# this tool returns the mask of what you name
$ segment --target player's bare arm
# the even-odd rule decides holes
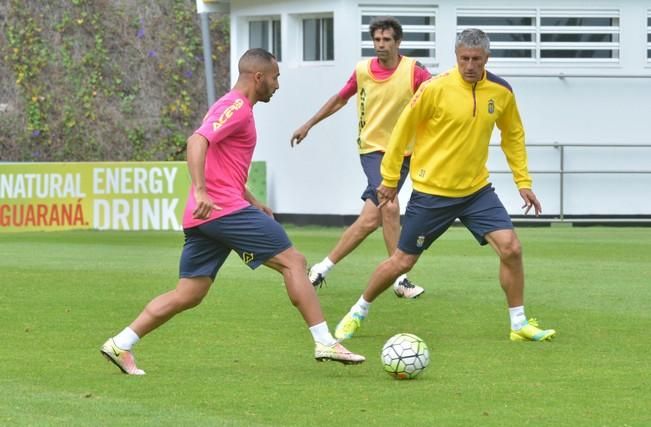
[[[199,219],[207,219],[210,215],[213,209],[221,210],[221,208],[215,204],[208,195],[206,190],[204,169],[206,153],[208,147],[208,143],[207,139],[200,135],[195,133],[187,140],[187,164],[194,190],[197,205],[195,209],[192,213],[193,217]]]
[[[542,213],[542,209],[541,204],[532,190],[527,188],[523,188],[519,190],[520,195],[524,201],[524,205],[521,207],[525,210],[524,215],[528,214],[532,207],[534,208],[534,212],[537,217]]]
[[[306,137],[310,129],[319,122],[333,114],[343,107],[347,102],[347,100],[342,98],[337,94],[335,94],[326,102],[316,114],[294,132],[290,140],[290,144],[293,148],[294,144],[298,145]]]

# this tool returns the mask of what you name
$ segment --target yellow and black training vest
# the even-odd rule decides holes
[[[377,151],[385,152],[393,129],[403,109],[414,93],[413,88],[413,78],[416,61],[403,55],[399,64],[391,76],[383,80],[376,79],[371,73],[371,60],[361,61],[356,65],[358,123],[358,137],[357,142],[360,155]],[[410,155],[412,146],[406,148],[405,155]]]

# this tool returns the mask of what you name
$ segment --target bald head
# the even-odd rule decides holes
[[[249,73],[254,73],[264,71],[273,64],[276,60],[275,56],[266,50],[259,48],[253,48],[246,51],[241,57],[238,64],[238,70],[240,74]]]

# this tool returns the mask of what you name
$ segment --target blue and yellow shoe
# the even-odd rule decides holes
[[[366,318],[360,313],[352,313],[348,312],[341,320],[336,327],[334,334],[336,339],[340,341],[347,339],[352,338],[356,331],[361,325],[361,322]]]
[[[553,329],[548,329],[544,330],[539,328],[539,325],[536,319],[529,319],[528,324],[527,324],[517,331],[511,330],[510,335],[510,341],[549,341],[556,335],[556,331]]]

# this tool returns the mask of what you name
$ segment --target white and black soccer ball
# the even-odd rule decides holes
[[[398,379],[412,379],[418,376],[428,365],[430,361],[429,349],[425,342],[417,336],[409,333],[400,333],[389,338],[382,348],[381,359],[385,371],[390,375]]]

